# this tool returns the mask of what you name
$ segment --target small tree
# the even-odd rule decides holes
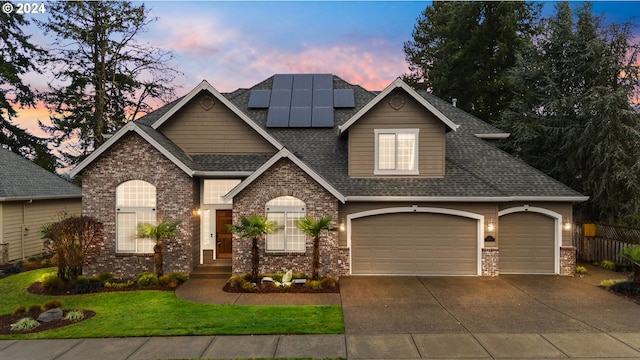
[[[175,236],[177,228],[181,221],[174,221],[163,219],[156,225],[148,223],[140,223],[138,226],[138,236],[142,238],[150,238],[155,241],[154,250],[154,270],[157,276],[159,277],[163,275],[163,265],[162,242],[163,240],[167,240]]]
[[[328,231],[334,231],[338,230],[329,226],[332,220],[332,216],[325,216],[318,220],[316,220],[309,216],[305,216],[305,217],[296,221],[296,226],[308,236],[311,236],[314,240],[313,246],[312,279],[317,281],[319,277],[320,255],[319,245],[321,232],[325,230]]]
[[[258,282],[259,263],[259,254],[258,241],[263,238],[268,234],[280,229],[283,227],[272,221],[268,221],[267,217],[261,217],[257,215],[253,215],[249,217],[241,217],[241,224],[238,226],[232,224],[228,225],[229,230],[241,238],[250,238],[252,241],[252,281],[256,283]]]
[[[103,237],[103,224],[94,218],[87,216],[77,216],[65,218],[58,222],[45,224],[41,229],[41,233],[43,238],[49,239],[48,244],[53,253],[53,260],[57,263],[58,269],[58,278],[62,280],[65,284],[74,284],[78,276],[82,274],[82,269],[84,264],[95,260],[99,252],[99,243]]]

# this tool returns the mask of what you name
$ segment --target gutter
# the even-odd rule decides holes
[[[0,202],[19,201],[26,201],[30,203],[35,200],[48,200],[69,199],[82,198],[81,194],[76,195],[55,195],[51,196],[51,195],[47,196],[45,195],[41,196],[19,197],[0,197]]]
[[[366,202],[407,202],[411,201],[416,202],[507,202],[530,201],[553,202],[581,202],[586,201],[590,198],[587,196],[545,196],[537,197],[533,196],[527,197],[512,196],[498,197],[463,197],[429,196],[346,196],[345,202],[353,201]]]

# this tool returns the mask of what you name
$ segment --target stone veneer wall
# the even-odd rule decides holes
[[[267,202],[277,197],[286,195],[293,196],[305,202],[306,214],[316,219],[329,214],[333,219],[331,226],[338,227],[338,200],[328,192],[324,188],[288,159],[281,159],[246,188],[233,198],[233,224],[239,224],[241,217],[254,215],[265,216],[265,207]],[[300,273],[312,274],[312,266],[313,239],[307,237],[306,249],[305,253],[266,253],[264,240],[259,242],[260,260],[260,273],[283,273],[289,270]],[[337,232],[323,232],[320,242],[320,276],[338,277],[349,273],[348,256],[348,249],[339,248]],[[232,270],[234,274],[242,274],[251,272],[251,239],[240,239],[234,236]]]
[[[489,276],[494,277],[499,275],[499,249],[494,247],[494,248],[482,248],[482,253],[481,276]]]
[[[83,272],[90,275],[109,271],[119,276],[134,276],[143,271],[153,272],[153,254],[128,254],[116,253],[116,186],[129,180],[143,180],[156,186],[157,203],[156,216],[158,220],[164,218],[182,220],[176,238],[163,243],[164,273],[176,271],[190,273],[196,263],[193,258],[199,253],[199,219],[191,212],[198,206],[197,181],[186,174],[152,146],[136,134],[130,133],[123,137],[82,172],[82,198],[83,214],[96,218],[104,224],[105,236],[98,259],[95,263],[86,265]]]
[[[576,267],[576,248],[572,246],[562,246],[560,249],[560,275],[571,276],[575,275]]]

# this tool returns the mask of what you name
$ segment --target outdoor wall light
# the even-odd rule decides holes
[[[571,222],[569,218],[565,218],[563,222],[563,226],[564,230],[571,230]]]
[[[493,218],[489,218],[487,226],[487,230],[490,232],[494,231],[494,227]]]
[[[345,226],[344,221],[345,220],[341,221],[339,225],[339,230],[342,231],[340,232],[345,231]]]
[[[200,216],[202,213],[201,209],[199,208],[197,208],[192,211],[193,216]]]

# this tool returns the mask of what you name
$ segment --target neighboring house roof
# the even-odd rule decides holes
[[[534,201],[585,201],[584,196],[488,143],[483,139],[500,139],[510,135],[424,91],[415,91],[399,79],[380,92],[372,92],[333,75],[333,89],[353,89],[355,104],[354,108],[334,108],[334,127],[314,128],[266,127],[268,109],[248,108],[251,90],[272,89],[273,76],[249,89],[240,89],[223,95],[204,81],[187,95],[140,119],[126,125],[71,172],[74,177],[127,132],[134,131],[140,135],[190,176],[241,176],[247,178],[226,197],[233,197],[281,158],[289,158],[341,201]],[[449,131],[446,134],[445,175],[440,178],[354,178],[348,176],[348,129],[386,96],[397,88],[403,90],[443,123]],[[278,153],[272,156],[266,155],[209,154],[188,155],[157,130],[162,124],[203,90],[209,92],[277,149]]]
[[[0,188],[0,201],[34,200],[49,199],[81,198],[81,189],[60,177],[44,169],[32,162],[4,148],[0,147]]]

